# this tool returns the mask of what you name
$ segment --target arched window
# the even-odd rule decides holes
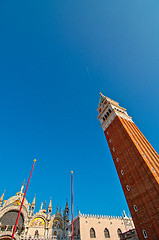
[[[92,228],[90,230],[90,238],[96,238],[95,230]]]
[[[62,228],[62,224],[60,220],[56,219],[53,221],[53,228],[61,229]]]
[[[108,229],[106,228],[105,227],[104,234],[105,239],[106,238],[110,238],[110,234]]]
[[[3,226],[7,225],[12,226],[14,226],[18,215],[18,211],[14,210],[12,210],[8,212],[3,215],[1,219],[1,222]],[[24,219],[22,214],[21,212],[18,223],[20,229],[21,228],[22,228],[24,224]]]
[[[120,228],[119,227],[117,231],[119,237],[121,236],[119,235],[123,233],[122,232]]]
[[[10,211],[5,213],[2,217],[0,221],[1,221],[2,226],[5,226],[1,229],[3,230],[4,229],[5,231],[7,224],[9,229],[7,230],[11,229],[12,229],[12,228],[15,224],[18,214],[18,211],[14,210],[12,210]],[[19,219],[17,229],[17,233],[19,234],[23,231],[24,227],[24,220],[23,215],[21,212]]]
[[[143,229],[142,232],[143,232],[144,238],[148,238],[146,231]]]
[[[39,233],[38,230],[36,230],[34,236],[35,237],[39,237]]]

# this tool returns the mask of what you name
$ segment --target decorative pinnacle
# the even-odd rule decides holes
[[[59,213],[61,216],[61,208],[60,206]]]
[[[0,200],[0,202],[4,202],[3,201],[5,190],[4,191],[4,192],[1,197]]]
[[[73,174],[73,171],[71,171],[71,174]]]
[[[52,209],[52,198],[50,196],[50,202],[48,208],[48,209]]]
[[[66,201],[66,204],[65,209],[68,208],[68,201]]]
[[[55,212],[58,212],[58,204],[57,207],[57,211]]]
[[[35,206],[35,200],[36,196],[35,194],[32,204],[32,206]]]

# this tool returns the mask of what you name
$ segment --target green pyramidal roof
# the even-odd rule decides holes
[[[105,98],[100,92],[100,96],[99,105],[99,107],[101,103],[102,103]]]

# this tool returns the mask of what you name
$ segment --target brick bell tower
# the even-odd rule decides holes
[[[159,156],[152,146],[140,131],[127,113],[125,108],[120,107],[118,103],[105,96],[100,93],[100,100],[98,109],[99,113],[98,118],[101,123],[113,160],[127,201],[138,235],[140,240],[144,239],[155,240],[159,240]]]

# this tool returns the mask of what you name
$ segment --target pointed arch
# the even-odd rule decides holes
[[[96,234],[94,228],[91,228],[90,231],[90,238],[96,238]]]
[[[120,234],[122,234],[122,232],[120,228],[118,228],[117,231],[118,236],[120,237]]]
[[[104,237],[106,238],[110,238],[110,234],[108,229],[106,227],[104,230]]]

